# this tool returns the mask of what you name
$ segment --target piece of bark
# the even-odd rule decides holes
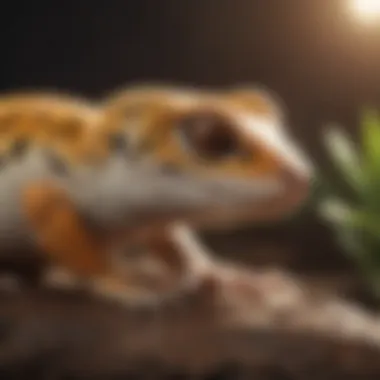
[[[55,379],[78,378],[95,379],[128,378],[167,379],[178,378],[227,379],[346,379],[357,375],[362,379],[378,378],[380,374],[380,319],[340,300],[329,299],[310,293],[302,284],[279,272],[257,273],[221,263],[198,291],[153,306],[137,304],[123,307],[85,295],[61,291],[35,290],[3,290],[0,301],[0,378],[31,379]]]

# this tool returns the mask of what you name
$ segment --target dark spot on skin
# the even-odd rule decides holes
[[[109,146],[111,151],[115,152],[126,153],[129,151],[130,146],[127,137],[124,133],[112,133],[108,138]]]
[[[70,172],[69,170],[69,166],[68,165],[63,158],[59,157],[59,155],[49,150],[46,153],[46,155],[49,167],[51,168],[54,173],[59,175],[60,176],[68,176]]]
[[[156,139],[152,138],[146,138],[139,142],[138,147],[138,152],[142,153],[140,154],[148,153],[154,151],[154,149],[157,143]]]
[[[30,146],[30,141],[26,139],[22,138],[15,140],[10,149],[9,154],[10,158],[20,158],[24,157],[28,150]]]

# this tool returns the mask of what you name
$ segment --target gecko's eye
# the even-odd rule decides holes
[[[180,136],[182,143],[190,150],[201,158],[215,160],[224,159],[239,152],[239,140],[230,121],[222,116],[212,112],[200,112],[198,113],[191,113],[183,117],[178,121],[177,130]]]

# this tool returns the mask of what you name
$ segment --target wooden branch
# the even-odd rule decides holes
[[[153,306],[133,305],[123,307],[85,295],[61,291],[42,290],[2,291],[0,301],[0,378],[47,378],[57,379],[66,378],[107,379],[137,374],[142,378],[165,379],[177,375],[191,375],[197,378],[221,374],[220,378],[301,379],[345,379],[349,376],[358,376],[362,379],[377,378],[380,374],[380,322],[378,318],[340,300],[330,300],[310,293],[288,276],[280,273],[249,273],[245,270],[221,265],[197,292]]]

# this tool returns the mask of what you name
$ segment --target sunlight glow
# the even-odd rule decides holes
[[[371,23],[376,21],[380,21],[380,0],[350,0],[351,3],[350,6],[352,14],[363,22],[367,22]]]

